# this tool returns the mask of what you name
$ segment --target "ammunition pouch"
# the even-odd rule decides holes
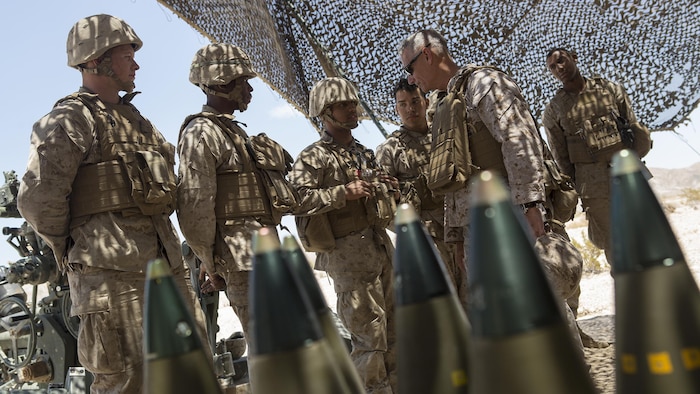
[[[144,215],[157,215],[164,214],[169,215],[174,211],[176,186],[175,180],[172,173],[172,169],[160,153],[153,151],[138,151],[134,152],[119,152],[119,159],[124,165],[131,184],[131,195],[136,205]]]
[[[348,201],[344,208],[317,215],[295,217],[296,224],[299,237],[306,251],[311,252],[331,252],[335,247],[335,240],[353,234],[361,232],[372,225],[387,227],[393,218],[393,211],[388,219],[388,211],[382,211],[383,217],[376,216],[366,212],[367,207],[380,207],[382,203],[378,203],[370,198],[365,201],[359,200]],[[377,208],[375,212],[384,208]]]
[[[279,225],[283,215],[293,213],[297,208],[300,199],[296,190],[285,177],[294,160],[283,147],[263,133],[248,138],[243,131],[237,133],[230,122],[225,122],[216,114],[204,112],[187,117],[181,128],[181,132],[190,121],[198,117],[205,117],[218,126],[223,134],[229,138],[244,161],[243,172],[217,174],[216,219],[233,219],[247,217],[255,217],[262,225]]]
[[[402,202],[410,203],[420,211],[424,210],[427,211],[438,209],[443,207],[443,200],[442,196],[436,196],[428,187],[426,174],[429,170],[430,156],[429,148],[415,138],[400,130],[391,134],[395,137],[407,148],[405,151],[406,158],[409,163],[415,163],[418,169],[418,175],[412,178],[404,179],[400,179]]]
[[[437,105],[436,113],[432,127],[433,140],[427,177],[427,186],[436,194],[444,194],[448,192],[452,192],[465,187],[472,170],[472,164],[470,152],[466,119],[466,107],[460,92],[454,91],[447,94]]]
[[[274,224],[279,224],[283,215],[292,213],[297,209],[300,199],[297,191],[289,182],[284,175],[290,170],[293,159],[289,153],[279,144],[262,133],[249,138],[246,147],[254,161],[256,168],[260,170],[261,184],[266,190],[271,208],[271,212]]]
[[[396,210],[396,203],[392,193],[390,193],[386,184],[382,182],[375,182],[373,183],[375,190],[374,196],[364,199],[365,205],[365,209],[368,214],[366,215],[369,224],[382,228],[387,228],[392,224]]]
[[[296,226],[301,243],[307,252],[330,252],[336,247],[335,239],[327,214],[320,214],[309,216],[296,216],[295,219]]]
[[[623,142],[621,133],[617,126],[617,120],[610,114],[594,119],[584,121],[581,137],[586,145],[591,155],[595,157],[597,161],[610,161],[614,154],[625,147]]]
[[[93,136],[99,144],[99,149],[103,162],[88,164],[79,168],[73,183],[70,198],[70,212],[73,223],[79,217],[110,211],[126,211],[148,215],[170,214],[174,211],[176,186],[173,169],[175,162],[175,147],[161,139],[162,137],[149,122],[140,116],[135,108],[129,103],[134,94],[124,95],[123,100],[128,106],[112,112],[108,111],[103,103],[93,94],[82,92],[65,97],[58,102],[78,99],[90,112],[94,121]],[[115,128],[115,124],[132,126]]]
[[[227,220],[244,218],[249,217],[255,217],[263,224],[275,225],[278,223],[273,223],[273,217],[270,209],[270,205],[264,188],[260,173],[256,172],[230,172],[228,173],[217,174],[217,191],[215,203],[215,210],[216,218],[220,220]]]

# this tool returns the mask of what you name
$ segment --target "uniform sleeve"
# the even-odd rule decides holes
[[[376,147],[376,159],[381,169],[389,175],[398,178],[399,172],[398,166],[394,163],[398,163],[400,152],[398,148],[398,144],[395,138],[389,136],[389,138]]]
[[[50,246],[60,267],[66,263],[67,252],[70,245],[69,238],[70,215],[69,198],[77,171],[93,139],[94,122],[88,110],[76,101],[69,101],[59,105],[33,125],[28,163],[19,189],[18,198],[18,208],[23,217],[32,227]]]
[[[553,157],[562,171],[573,179],[575,179],[575,174],[574,167],[569,157],[566,139],[564,131],[559,123],[553,106],[550,103],[546,108],[543,115],[543,123]]]
[[[179,166],[178,181],[177,215],[181,231],[187,242],[194,252],[202,261],[208,273],[215,273],[214,248],[216,229],[215,198],[217,191],[216,173],[217,169],[217,153],[220,148],[220,144],[212,135],[213,123],[205,118],[196,118],[181,133],[178,143]]]
[[[301,152],[297,158],[289,175],[289,179],[301,197],[300,206],[295,215],[299,216],[319,214],[344,207],[346,203],[345,186],[337,168],[333,165],[329,155],[322,151],[321,147],[312,145]]]
[[[470,81],[470,87],[471,97],[467,98],[467,107],[471,105],[496,140],[502,144],[502,151],[505,167],[508,173],[508,182],[514,203],[520,204],[532,201],[544,201],[544,169],[541,146],[533,118],[518,86],[504,73],[487,70],[482,72],[476,71]]]
[[[400,190],[401,197],[399,203],[410,203],[420,214],[421,201],[414,183],[416,177],[408,172],[419,172],[410,166],[417,166],[417,163],[408,163],[405,151],[409,149],[401,145],[399,138],[390,136],[389,138],[378,146],[376,150],[376,158],[379,165],[383,171],[399,180]]]

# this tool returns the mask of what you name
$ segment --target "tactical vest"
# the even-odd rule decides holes
[[[429,188],[427,182],[427,175],[429,171],[430,157],[429,149],[417,139],[404,130],[399,130],[394,132],[391,136],[397,139],[401,144],[407,148],[404,152],[406,156],[406,162],[416,165],[419,175],[410,179],[399,179],[400,181],[411,180],[421,204],[421,210],[434,210],[443,207],[443,198],[436,198]]]
[[[353,165],[335,149],[326,148],[336,161],[339,167],[344,171],[345,177],[343,185],[357,179],[363,179],[375,185],[375,192],[373,196],[357,200],[347,201],[345,207],[327,213],[329,224],[335,238],[340,238],[360,231],[370,226],[385,228],[391,224],[396,210],[395,202],[384,183],[374,179],[379,170],[376,166],[376,158],[371,150],[366,149],[361,152],[361,163],[352,160],[357,166]],[[365,168],[357,168],[364,163]]]
[[[561,115],[569,156],[571,163],[588,163],[610,161],[614,153],[625,148],[618,125],[619,110],[615,96],[609,82],[599,77],[595,77],[586,82],[585,88],[579,95],[572,95],[560,90],[552,101],[552,105],[555,112]]]
[[[375,187],[375,195],[368,198],[346,201],[346,207],[315,215],[294,217],[299,237],[307,252],[331,252],[335,247],[335,240],[353,234],[361,232],[371,226],[386,228],[392,222],[396,209],[395,201],[385,184],[375,179],[364,179],[373,183]],[[336,161],[338,166],[343,172],[344,176],[340,184],[346,184],[354,180],[364,178],[364,174],[371,178],[377,173],[375,154],[370,150],[365,150],[361,153],[359,162],[354,158],[347,158],[321,142],[317,142],[318,146],[322,147]],[[358,167],[362,164],[366,164],[364,170]]]
[[[137,109],[129,103],[134,94],[124,96],[122,105],[115,109],[111,109],[94,94],[79,92],[66,97],[58,101],[56,105],[69,100],[79,100],[89,109],[92,116],[94,141],[93,146],[97,145],[98,162],[83,165],[79,168],[74,181],[70,198],[71,221],[75,222],[82,217],[107,211],[130,213],[140,213],[146,215],[169,215],[174,211],[176,186],[174,173],[175,157],[175,146],[165,141],[149,121],[140,115]]]
[[[485,68],[494,68],[487,66],[472,66],[463,69],[451,90],[441,99],[437,106],[432,126],[433,142],[430,159],[429,187],[434,191],[454,191],[464,187],[470,176],[477,170],[489,170],[497,172],[502,176],[507,176],[500,143],[495,140],[484,123],[479,119],[473,119],[468,116],[468,111],[463,94],[463,90],[473,72]]]
[[[224,170],[217,172],[217,193],[215,199],[215,212],[217,220],[226,220],[246,218],[254,218],[263,225],[276,225],[280,223],[283,214],[290,213],[298,206],[298,196],[295,189],[286,181],[285,174],[291,169],[292,157],[280,145],[263,134],[257,136],[249,137],[242,132],[237,132],[232,124],[226,124],[223,118],[216,114],[206,112],[188,116],[183,123],[180,133],[194,119],[200,117],[207,118],[220,128],[226,137],[231,140],[242,160],[242,171]]]

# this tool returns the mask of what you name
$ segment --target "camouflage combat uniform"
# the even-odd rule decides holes
[[[80,363],[96,377],[90,389],[97,392],[141,393],[143,382],[143,312],[146,265],[151,260],[159,257],[168,260],[175,280],[183,293],[194,297],[190,282],[186,279],[179,239],[169,217],[172,209],[166,201],[174,195],[174,148],[130,102],[134,94],[125,95],[119,104],[104,103],[94,94],[81,87],[80,92],[61,100],[52,111],[34,125],[29,160],[18,197],[18,206],[24,218],[51,247],[61,270],[67,271],[72,304],[71,315],[80,317],[81,322],[78,339],[78,355]],[[144,214],[141,208],[148,208],[149,204],[138,206],[131,197],[133,176],[125,175],[136,166],[129,158],[136,152],[142,157],[160,157],[149,164],[153,182],[143,182],[140,197],[155,203],[156,212]],[[204,330],[202,310],[194,306],[200,329]]]
[[[560,89],[547,106],[543,115],[543,122],[554,157],[563,171],[573,178],[589,223],[588,232],[590,241],[599,248],[603,249],[609,262],[611,258],[609,208],[610,160],[613,154],[626,147],[619,136],[613,112],[628,120],[635,137],[635,149],[641,158],[648,153],[650,146],[649,130],[637,121],[631,107],[630,99],[622,86],[599,77],[585,79],[585,85],[581,93],[570,93]],[[591,140],[603,141],[598,146],[592,147]]]
[[[467,66],[451,79],[448,85],[448,91],[461,87],[466,106],[472,164],[478,169],[495,171],[502,176],[509,187],[513,204],[521,204],[535,201],[546,202],[545,187],[543,149],[534,120],[520,89],[512,79],[501,71],[488,67]],[[546,272],[553,287],[560,297],[565,297],[564,290],[577,285],[581,277],[571,273],[576,270],[576,256],[580,257],[574,247],[564,238],[558,239],[556,234],[547,234],[539,238],[535,249],[548,266]],[[469,241],[469,187],[446,194],[446,223],[450,230],[446,234],[446,240],[454,242],[464,241],[464,255],[468,268]],[[573,313],[562,300],[568,326],[582,353],[582,347]],[[576,255],[558,253],[565,248]],[[434,117],[447,116],[438,111]],[[560,258],[548,258],[555,254]]]
[[[470,132],[470,148],[473,164],[482,170],[493,170],[503,176],[510,189],[513,202],[517,204],[545,200],[542,151],[535,124],[521,91],[515,82],[505,74],[493,68],[480,68],[471,72],[473,67],[462,68],[449,82],[448,91],[461,87],[467,109],[467,120]],[[447,193],[445,197],[446,242],[464,242],[465,260],[468,260],[468,223],[469,191],[467,187],[453,192]],[[475,144],[472,138],[484,133],[489,133],[492,138],[480,138],[490,144],[488,150],[480,152],[480,147],[484,144]],[[438,112],[434,118],[450,115]],[[463,72],[472,74],[464,81]]]
[[[364,383],[368,393],[396,393],[397,382],[395,354],[394,297],[392,265],[393,247],[384,227],[366,224],[374,219],[367,214],[360,202],[367,199],[349,201],[345,199],[345,185],[352,180],[351,175],[357,169],[378,168],[371,151],[355,141],[346,148],[334,142],[331,136],[324,132],[320,140],[306,148],[300,153],[290,173],[290,180],[300,193],[301,199],[300,208],[297,214],[310,215],[326,214],[366,223],[364,227],[335,238],[335,248],[329,252],[318,253],[315,268],[326,271],[333,280],[338,299],[337,304],[338,315],[351,334],[353,347],[351,357]]]
[[[463,264],[455,262],[454,245],[444,242],[444,200],[442,196],[434,196],[427,186],[426,181],[426,175],[432,136],[430,132],[424,134],[413,132],[401,127],[377,147],[376,152],[377,160],[385,172],[399,180],[401,189],[401,203],[408,203],[414,206],[419,213],[441,256],[461,303],[466,307],[466,270]]]
[[[177,215],[183,235],[194,252],[201,260],[209,275],[218,274],[225,278],[227,295],[236,314],[241,322],[244,332],[248,332],[249,315],[248,304],[249,275],[252,269],[252,234],[263,226],[256,217],[243,217],[236,219],[217,218],[216,199],[218,186],[217,179],[218,174],[239,172],[246,168],[254,166],[249,155],[237,149],[228,133],[235,134],[246,140],[249,136],[237,123],[232,115],[220,113],[211,107],[204,105],[202,111],[220,119],[220,124],[228,126],[226,131],[207,117],[196,117],[183,124],[178,143],[179,167]]]

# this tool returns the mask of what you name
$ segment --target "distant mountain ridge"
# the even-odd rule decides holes
[[[649,169],[653,176],[650,183],[655,192],[661,195],[668,196],[674,195],[685,189],[700,189],[700,162],[685,168],[675,169],[653,168]]]

